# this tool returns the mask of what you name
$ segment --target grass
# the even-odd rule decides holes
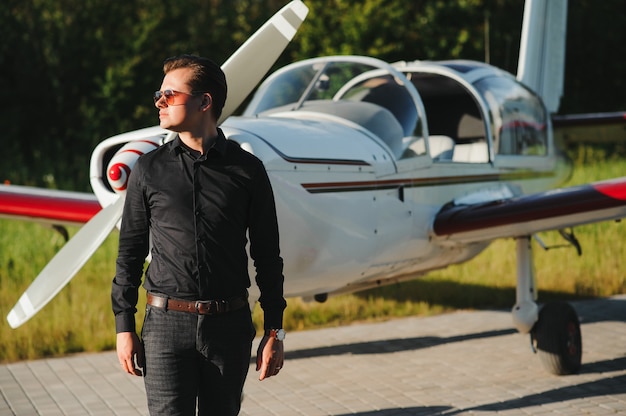
[[[0,220],[0,359],[0,363],[62,355],[76,352],[109,350],[115,347],[114,322],[110,304],[110,284],[114,275],[118,233],[113,233],[70,283],[54,299],[26,324],[13,331],[4,319],[21,294],[64,243],[62,237],[51,228],[23,221]],[[383,320],[401,316],[438,314],[458,309],[479,308],[510,308],[515,300],[515,248],[513,240],[498,240],[472,261],[436,272],[409,282],[331,298],[325,303],[306,303],[298,299],[289,299],[285,319],[285,328],[290,331],[347,324],[357,321]],[[542,250],[534,244],[535,267],[541,301],[553,299],[573,299],[626,293],[625,259],[626,247],[626,230],[623,223],[606,222],[576,228],[575,232],[583,247],[583,256],[578,257],[572,248]],[[585,151],[578,154],[577,161],[603,160],[587,166],[579,167],[570,181],[570,185],[621,176],[626,172],[626,159],[605,159],[605,155]],[[548,244],[562,244],[555,232],[539,235]],[[253,315],[258,328],[262,325],[262,312],[256,307]],[[141,322],[143,314],[140,310],[136,321]]]

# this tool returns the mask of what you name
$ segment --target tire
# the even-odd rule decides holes
[[[575,311],[571,305],[565,302],[548,303],[540,310],[538,320],[532,331],[533,343],[543,365],[548,372],[557,375],[577,374],[581,366],[582,354],[582,339],[579,320]]]

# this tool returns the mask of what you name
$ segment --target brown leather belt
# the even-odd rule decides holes
[[[180,311],[185,312],[194,313],[202,315],[217,315],[240,309],[248,304],[247,299],[243,297],[238,297],[227,300],[191,301],[186,300],[164,297],[147,293],[147,304],[168,310]]]

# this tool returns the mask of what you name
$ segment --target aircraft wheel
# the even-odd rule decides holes
[[[538,320],[532,331],[533,344],[538,352],[541,361],[546,370],[556,375],[564,375],[577,373],[580,369],[582,356],[582,339],[579,320],[575,311],[571,305],[565,302],[548,303],[540,310]]]

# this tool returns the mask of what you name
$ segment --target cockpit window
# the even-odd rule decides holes
[[[489,107],[493,125],[495,153],[501,155],[542,156],[546,156],[548,151],[547,118],[547,113],[540,99],[533,93],[522,85],[512,79],[500,77],[488,77],[477,82],[475,86],[483,95]]]

